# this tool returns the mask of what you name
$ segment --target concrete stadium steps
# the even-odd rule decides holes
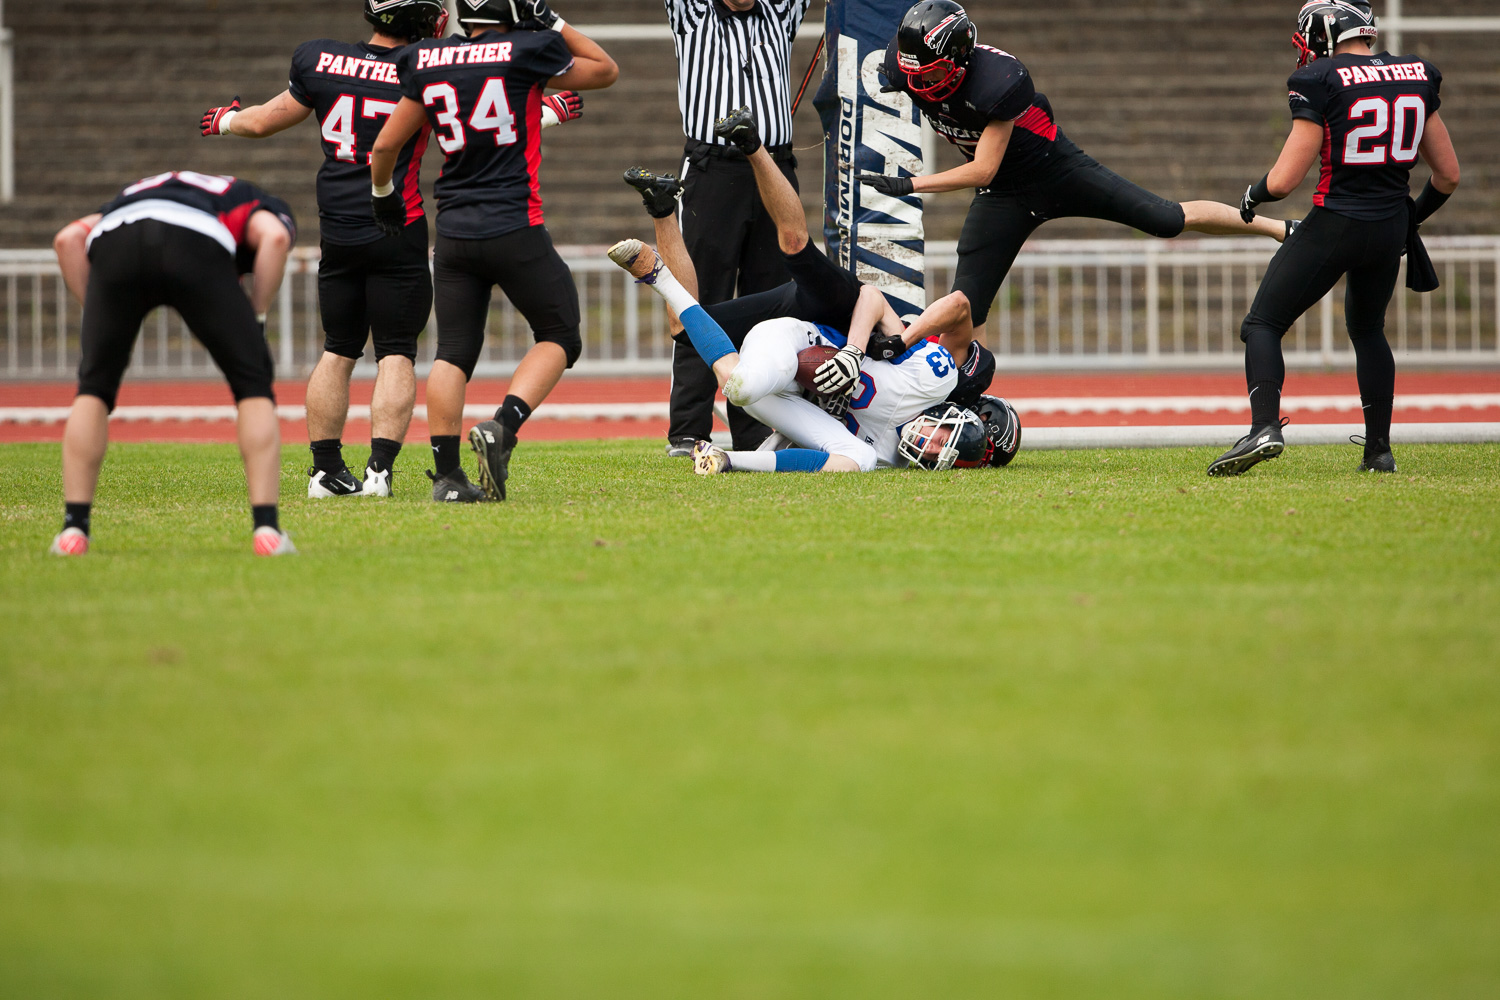
[[[365,27],[353,0],[160,0],[147,16],[106,3],[11,5],[7,17],[17,36],[17,203],[0,210],[0,246],[44,246],[59,225],[97,206],[128,180],[167,168],[190,168],[250,176],[293,202],[309,243],[316,240],[317,226],[311,179],[321,157],[312,124],[263,142],[202,139],[194,126],[203,109],[238,94],[253,103],[283,90],[290,53],[299,42],[316,37],[363,38]],[[1169,197],[1236,200],[1247,181],[1271,163],[1289,124],[1281,89],[1292,64],[1288,7],[1282,0],[1187,0],[1173,4],[1156,0],[1057,0],[1042,10],[1015,2],[972,4],[982,40],[1022,56],[1054,104],[1062,128],[1084,148],[1125,175]],[[619,42],[607,46],[623,67],[620,85],[587,96],[584,120],[546,133],[542,179],[549,225],[559,243],[604,243],[646,225],[636,197],[617,178],[633,162],[664,169],[680,164],[681,144],[672,49],[664,42]],[[1406,46],[1438,61],[1446,75],[1444,112],[1466,165],[1465,185],[1451,206],[1428,226],[1434,234],[1497,231],[1500,219],[1500,47],[1492,36],[1413,35]],[[560,9],[574,23],[662,23],[656,0],[565,0]],[[935,238],[955,238],[969,199],[953,193],[930,202],[929,233]],[[1409,14],[1492,12],[1492,0],[1407,0]],[[804,200],[813,218],[821,212],[820,153],[815,149],[802,153]],[[1047,236],[1119,235],[1118,226],[1072,220],[1047,225]],[[798,113],[797,146],[817,146],[822,138],[811,103]],[[814,50],[812,41],[797,44],[793,72],[800,76]],[[1280,208],[1285,215],[1305,211],[1311,196],[1305,192]],[[423,167],[429,188],[442,159],[434,148]],[[941,164],[957,164],[956,152],[939,142]]]

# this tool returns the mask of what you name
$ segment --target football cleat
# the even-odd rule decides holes
[[[512,453],[518,442],[515,434],[498,421],[491,419],[477,425],[469,432],[469,441],[478,459],[480,487],[492,501],[502,501],[506,499],[506,481],[508,477],[508,463]]]
[[[1278,424],[1270,424],[1254,428],[1237,442],[1235,446],[1211,463],[1206,473],[1212,477],[1225,477],[1243,474],[1259,462],[1277,457],[1285,450],[1285,442],[1281,430],[1289,421],[1284,419]]]
[[[391,497],[393,489],[393,470],[377,471],[367,466],[360,495],[368,497]]]
[[[677,177],[671,174],[655,174],[643,167],[633,167],[624,172],[624,181],[640,193],[647,212],[654,218],[665,218],[675,214],[683,193],[683,186]]]
[[[665,449],[667,457],[675,458],[692,457],[695,439],[689,437],[670,439]]]
[[[626,239],[615,244],[607,252],[610,259],[619,266],[633,275],[640,284],[653,285],[657,276],[665,266],[654,249],[637,239]]]
[[[89,547],[89,536],[80,529],[75,527],[67,527],[56,536],[49,547],[49,554],[60,556],[80,556],[88,553]]]
[[[1364,436],[1354,435],[1350,438],[1352,443],[1364,446],[1364,457],[1357,471],[1366,472],[1395,473],[1398,469],[1388,441],[1380,441],[1371,445]]]
[[[427,476],[433,483],[432,499],[436,502],[455,503],[475,503],[487,501],[485,492],[469,480],[461,467],[444,476],[438,476],[432,470],[427,470]]]
[[[700,440],[695,443],[691,454],[695,473],[699,475],[713,475],[733,471],[728,454],[721,448],[706,440]]]
[[[283,531],[267,526],[262,526],[253,532],[253,549],[256,556],[270,557],[297,554],[297,550],[288,535]]]
[[[346,466],[339,470],[331,473],[315,468],[309,468],[308,498],[313,499],[361,495],[364,486]]]
[[[736,109],[715,123],[714,134],[732,144],[743,154],[748,157],[761,148],[762,142],[753,114],[748,106]]]

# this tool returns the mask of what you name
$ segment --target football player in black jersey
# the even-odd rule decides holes
[[[1296,40],[1302,60],[1288,82],[1293,129],[1273,170],[1248,189],[1241,205],[1245,218],[1253,218],[1257,205],[1286,197],[1300,185],[1315,162],[1322,161],[1313,209],[1272,260],[1242,328],[1252,415],[1252,431],[1208,467],[1210,476],[1234,476],[1284,451],[1279,401],[1285,374],[1280,338],[1346,275],[1345,321],[1356,354],[1357,376],[1366,426],[1361,471],[1395,472],[1389,437],[1395,382],[1394,358],[1384,332],[1386,311],[1395,288],[1403,252],[1408,254],[1410,286],[1422,292],[1436,287],[1436,277],[1415,230],[1450,197],[1460,181],[1459,163],[1448,132],[1439,114],[1441,73],[1423,58],[1373,52],[1376,24],[1367,0],[1312,0],[1300,10]],[[1415,202],[1410,199],[1409,174],[1419,157],[1431,168],[1432,176]]]
[[[368,157],[377,134],[401,98],[395,62],[400,50],[413,41],[445,34],[448,14],[441,0],[362,0],[365,19],[375,28],[369,42],[355,43],[324,39],[301,44],[293,56],[288,89],[264,105],[240,108],[237,100],[203,115],[202,134],[263,138],[286,130],[315,114],[325,155],[317,183],[322,243],[318,274],[319,299],[325,336],[325,350],[307,383],[307,423],[314,463],[309,472],[308,497],[390,496],[394,464],[403,443],[415,403],[414,357],[432,308],[432,285],[428,259],[428,231],[419,182],[420,162],[429,140],[429,129],[419,130],[399,152],[394,178],[406,206],[406,224],[397,235],[387,236],[374,223],[368,193]],[[372,442],[363,482],[347,468],[341,450],[352,372],[372,336],[378,371],[371,402]],[[550,97],[543,114],[546,125],[568,120],[582,113],[576,94]]]
[[[922,0],[909,9],[888,49],[883,70],[890,88],[908,94],[937,132],[957,147],[968,162],[963,166],[936,174],[916,177],[861,174],[859,180],[879,194],[899,198],[919,193],[977,189],[959,240],[953,293],[934,302],[908,331],[908,342],[940,333],[951,352],[972,336],[971,328],[982,326],[1000,286],[1026,239],[1047,219],[1087,216],[1121,223],[1161,238],[1173,238],[1188,230],[1216,235],[1263,235],[1282,241],[1289,227],[1268,218],[1244,222],[1232,206],[1208,201],[1177,203],[1163,199],[1103,167],[1073,144],[1057,127],[1048,98],[1038,92],[1026,67],[1010,53],[977,44],[977,31],[962,7],[951,0]],[[864,205],[878,209],[878,200],[866,195]]]
[[[57,234],[54,246],[66,286],[83,304],[78,390],[63,438],[64,527],[52,544],[51,553],[70,557],[88,552],[92,503],[108,443],[108,420],[145,316],[163,305],[175,309],[224,374],[237,405],[239,439],[252,511],[254,553],[267,557],[297,551],[279,525],[280,438],[273,391],[273,364],[264,333],[265,315],[283,278],[286,260],[297,235],[290,207],[251,183],[232,177],[184,171],[159,174],[130,185],[97,213],[71,223]],[[253,275],[248,299],[240,284],[240,274]]]
[[[539,184],[541,122],[545,88],[598,89],[613,85],[619,69],[603,49],[558,17],[542,0],[459,0],[459,20],[469,34],[413,44],[397,60],[403,97],[376,141],[370,163],[375,220],[384,228],[399,232],[405,207],[394,180],[400,149],[429,124],[447,160],[434,189],[438,205],[434,274],[439,343],[426,390],[435,465],[433,499],[450,502],[504,499],[509,458],[520,427],[582,353],[577,287],[545,228]],[[479,489],[469,482],[460,465],[459,442],[466,388],[483,347],[492,291],[497,283],[528,322],[536,342],[519,364],[497,416],[472,428],[469,439],[479,458]]]

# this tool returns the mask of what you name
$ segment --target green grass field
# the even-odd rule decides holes
[[[56,446],[0,446],[0,996],[7,998],[1152,998],[1492,998],[1500,994],[1500,447],[1402,447],[1398,476],[1359,476],[1357,448],[1300,448],[1238,480],[1207,480],[1208,451],[1025,453],[1012,469],[939,475],[693,477],[646,441],[525,446],[516,459],[509,504],[456,509],[427,503],[422,447],[403,457],[396,501],[305,501],[303,449],[286,450],[283,519],[303,555],[255,561],[232,447],[123,445],[112,450],[95,514],[95,553],[71,562],[43,555],[61,515]]]

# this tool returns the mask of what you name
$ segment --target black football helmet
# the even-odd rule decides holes
[[[527,4],[522,0],[456,0],[457,16],[459,22],[464,25],[473,24],[501,24],[514,27],[527,17]]]
[[[901,426],[898,453],[912,465],[930,471],[944,471],[955,467],[966,468],[975,467],[988,463],[991,457],[991,445],[984,426],[974,412],[949,403],[941,403]]]
[[[1301,9],[1298,16],[1298,28],[1293,40],[1299,54],[1299,68],[1317,59],[1332,56],[1338,44],[1353,39],[1374,39],[1379,32],[1368,0],[1310,0]]]
[[[988,463],[995,467],[1003,467],[1012,460],[1020,448],[1022,431],[1019,415],[1012,405],[1005,399],[983,394],[976,409],[992,448]]]
[[[909,9],[902,19],[897,35],[898,65],[906,76],[909,90],[922,100],[937,101],[951,96],[961,84],[977,40],[977,32],[963,7],[952,0],[922,0]]]
[[[441,37],[446,32],[448,12],[441,0],[364,0],[364,18],[382,33],[413,42],[432,37]]]

